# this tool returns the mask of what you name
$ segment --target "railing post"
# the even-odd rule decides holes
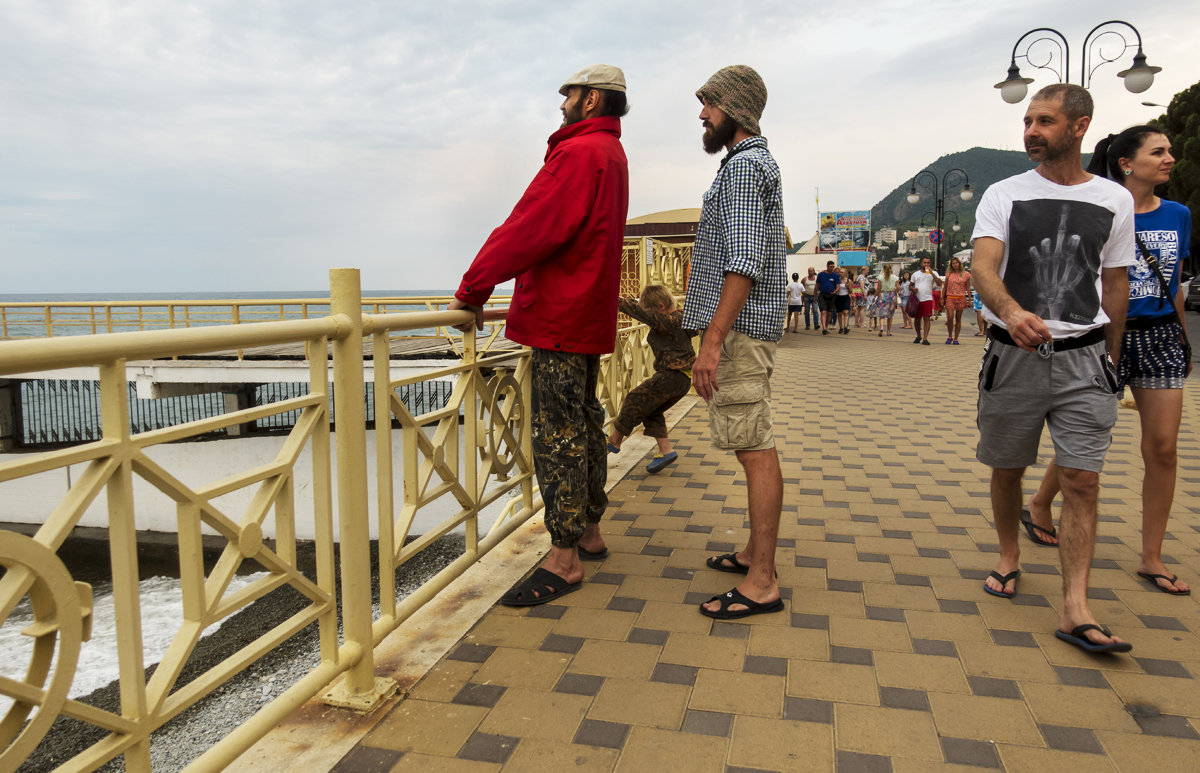
[[[343,630],[347,650],[357,651],[357,661],[337,685],[323,696],[325,703],[364,711],[372,710],[391,694],[395,686],[394,680],[376,677],[374,673],[372,621],[370,542],[367,484],[363,349],[363,330],[360,273],[358,269],[330,269],[331,310],[341,323],[349,323],[350,331],[333,342],[337,506],[340,540],[340,568]],[[380,582],[394,582],[393,577],[383,577]]]
[[[114,610],[118,645],[119,687],[122,716],[140,723],[147,717],[148,709],[144,671],[143,641],[132,470],[127,376],[124,359],[104,363],[99,367],[102,428],[105,440],[118,442],[122,445],[113,455],[121,460],[107,485],[108,529]],[[125,752],[125,769],[135,773],[150,773],[150,748],[148,729],[139,728],[140,739]]]
[[[392,391],[390,371],[390,353],[387,333],[373,335],[373,374],[376,463],[377,512],[378,524],[378,570],[380,578],[395,577],[395,544],[394,533],[395,509],[393,448],[391,424],[392,415],[391,406]],[[395,618],[396,596],[395,582],[380,582],[379,587],[381,616]]]
[[[236,304],[231,304],[231,308],[232,324],[236,325],[240,323],[240,307]],[[243,360],[243,350],[239,348],[236,355],[238,360]],[[361,313],[357,319],[361,322]],[[360,338],[361,336],[361,324],[359,326],[360,330]]]
[[[465,521],[465,548],[468,553],[477,553],[479,548],[479,502],[484,487],[479,484],[480,449],[486,445],[486,438],[482,435],[489,430],[482,420],[482,401],[488,398],[486,386],[483,381],[478,365],[476,330],[474,326],[462,336],[463,361],[472,367],[462,378],[468,378],[468,384],[463,397],[463,430],[465,450],[454,460],[453,470],[461,470],[464,485],[471,499],[472,516]],[[495,416],[489,416],[488,420],[495,421]]]

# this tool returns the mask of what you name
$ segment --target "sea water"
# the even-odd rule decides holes
[[[117,637],[113,598],[108,584],[98,584],[95,588],[91,639],[82,645],[78,663],[68,696],[77,699],[118,679]],[[159,576],[140,581],[140,597],[144,663],[148,666],[159,662],[183,622],[181,584],[178,578]],[[0,675],[20,681],[24,680],[33,650],[33,639],[22,634],[22,630],[34,622],[32,607],[27,597],[0,626]],[[230,582],[225,597],[267,574],[261,573],[236,576]],[[0,694],[0,717],[12,706],[12,700]],[[207,634],[220,628],[217,624],[206,630]],[[52,671],[46,684],[56,676]]]
[[[300,304],[285,305],[280,309],[277,300],[282,299],[326,300],[326,304],[309,304],[308,317],[327,316],[329,291],[250,292],[236,293],[197,292],[0,294],[0,303],[29,302],[52,306],[57,302],[102,302],[107,301],[136,302],[247,300],[262,300],[263,304],[248,311],[244,308],[242,322],[304,318],[304,309]],[[14,308],[6,311],[7,336],[11,338],[45,337],[46,333],[41,308]],[[55,325],[54,332],[55,337],[91,334],[88,309],[74,309],[59,306],[53,316],[72,323]],[[194,309],[188,325],[194,327],[227,324],[231,317],[230,306],[217,306]],[[381,290],[363,292],[363,298],[451,297],[453,290]],[[137,331],[137,307],[113,307],[114,319],[120,322],[113,332]],[[146,312],[153,315],[154,321],[147,329],[160,329],[168,327],[165,308]],[[98,309],[95,314],[99,332],[104,332],[104,311]],[[182,311],[176,309],[176,327],[183,327]],[[408,335],[432,335],[434,330],[411,331]]]

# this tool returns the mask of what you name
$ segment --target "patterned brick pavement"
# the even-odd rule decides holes
[[[998,551],[989,509],[987,471],[974,460],[975,383],[982,338],[967,338],[961,346],[915,346],[905,330],[883,339],[857,330],[849,336],[785,335],[773,381],[776,426],[786,486],[777,565],[786,611],[727,623],[698,615],[695,605],[737,584],[737,576],[706,569],[704,558],[740,547],[747,534],[745,486],[734,457],[709,448],[704,405],[696,405],[673,430],[681,460],[658,477],[644,474],[641,464],[615,486],[604,528],[610,556],[592,565],[584,588],[557,603],[521,610],[496,607],[334,768],[339,771],[794,771],[925,771],[1085,769],[1127,771],[1196,769],[1200,749],[1200,612],[1197,597],[1176,598],[1154,591],[1137,577],[1141,482],[1138,416],[1123,408],[1101,487],[1099,536],[1091,583],[1094,614],[1135,646],[1131,656],[1090,656],[1053,638],[1061,596],[1057,554],[1022,537],[1022,579],[1014,601],[986,596],[980,587]],[[1196,391],[1190,386],[1186,394],[1177,496],[1165,548],[1174,572],[1200,588],[1200,450]],[[1041,473],[1038,467],[1025,480],[1028,495]]]

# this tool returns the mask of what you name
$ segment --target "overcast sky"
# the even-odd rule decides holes
[[[1200,77],[1200,3],[1158,0],[1130,4],[1105,0],[971,4],[944,0],[838,3],[798,0],[731,3],[613,0],[607,3],[488,1],[393,2],[292,0],[122,0],[5,0],[0,5],[0,247],[3,293],[162,291],[322,290],[331,266],[359,267],[365,289],[452,289],[492,228],[501,223],[541,164],[547,136],[560,124],[558,85],[580,66],[603,60],[625,69],[631,106],[622,137],[631,169],[631,216],[698,205],[718,162],[702,152],[695,90],[720,66],[745,62],[762,73],[770,94],[761,125],[784,174],[787,223],[798,240],[815,225],[814,189],[820,188],[821,209],[868,209],[900,181],[943,155],[976,146],[1019,149],[1023,105],[1006,105],[992,85],[1004,78],[1013,44],[1026,30],[1045,25],[1061,30],[1072,44],[1071,81],[1078,82],[1083,35],[1102,20],[1123,18],[1139,28],[1150,63],[1163,68],[1150,91],[1140,95],[1126,93],[1115,73],[1129,66],[1132,52],[1094,72],[1097,119],[1086,142],[1161,113],[1139,102],[1165,102]],[[1038,88],[1056,78],[1019,62]],[[1102,51],[1115,56],[1121,46],[1113,37]]]

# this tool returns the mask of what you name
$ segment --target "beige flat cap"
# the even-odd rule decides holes
[[[569,88],[573,86],[584,86],[591,88],[610,90],[626,93],[626,84],[624,74],[620,68],[605,64],[594,64],[583,68],[567,79],[559,89],[559,93],[564,96],[568,95]]]

